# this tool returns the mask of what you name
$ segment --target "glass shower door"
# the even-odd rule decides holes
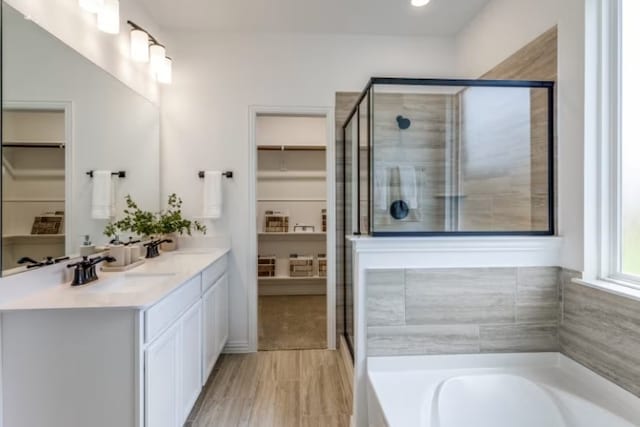
[[[356,170],[356,159],[354,156],[354,146],[357,146],[357,117],[354,116],[344,129],[344,167],[344,231],[343,235],[344,243],[344,276],[343,280],[344,286],[344,324],[345,338],[352,354],[354,347],[353,292],[353,272],[352,243],[349,237],[354,234],[357,221],[357,209],[354,209],[354,201],[357,200],[357,181],[354,180],[354,172]]]

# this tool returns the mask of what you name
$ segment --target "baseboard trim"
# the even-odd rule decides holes
[[[227,342],[222,352],[225,354],[232,354],[253,353],[250,349],[248,341],[234,341],[232,342]]]

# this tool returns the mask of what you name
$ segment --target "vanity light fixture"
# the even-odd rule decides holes
[[[430,1],[431,0],[411,0],[411,2],[412,6],[417,7],[422,7],[427,5]]]
[[[103,4],[103,0],[79,0],[79,4],[81,8],[87,12],[95,14],[97,14],[101,8]]]
[[[118,34],[120,29],[119,0],[103,0],[103,3],[98,12],[97,21],[98,29],[106,33],[113,34]]]
[[[131,34],[131,55],[133,60],[140,62],[150,62],[151,71],[159,83],[168,84],[172,83],[172,59],[166,55],[166,49],[163,45],[159,43],[157,39],[146,30],[132,21],[126,21],[132,27]]]
[[[150,63],[153,73],[157,73],[161,71],[164,61],[166,57],[166,48],[162,45],[156,42],[151,44],[150,48]]]
[[[134,61],[139,62],[149,62],[149,47],[150,39],[148,33],[141,29],[137,28],[133,28],[130,34],[131,52],[131,56]]]
[[[169,57],[165,57],[162,62],[160,68],[156,73],[157,81],[163,84],[172,84],[172,59]]]

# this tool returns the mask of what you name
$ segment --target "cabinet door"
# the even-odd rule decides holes
[[[202,360],[202,385],[205,384],[214,366],[217,356],[216,345],[217,347],[216,334],[217,323],[216,314],[216,299],[217,283],[206,291],[202,299],[202,309],[203,313],[202,317],[203,323],[202,329],[203,333]]]
[[[145,423],[146,427],[175,427],[179,424],[178,420],[179,396],[180,344],[180,325],[176,324],[159,337],[147,350],[145,354]]]
[[[227,341],[229,332],[229,309],[228,311],[229,303],[229,297],[228,280],[227,275],[222,276],[222,277],[217,285],[216,296],[215,298],[216,302],[216,357],[221,353]]]
[[[181,391],[180,396],[181,400],[179,425],[182,425],[187,418],[201,390],[202,386],[201,376],[202,362],[202,305],[199,300],[183,316],[179,322],[181,330],[180,348],[181,354],[180,353],[181,366],[180,375]]]

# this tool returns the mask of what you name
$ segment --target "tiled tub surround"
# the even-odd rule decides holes
[[[367,271],[367,356],[381,356],[559,351],[636,395],[640,397],[640,301],[628,298],[572,282],[581,273],[554,267],[516,268],[411,269],[373,270]]]
[[[559,331],[559,342],[561,351],[565,354],[636,395],[640,397],[640,301],[612,294],[603,290],[588,287],[571,281],[578,273],[565,271],[562,279],[563,305],[561,325]]]
[[[558,350],[559,296],[560,269],[555,267],[532,267],[528,268],[476,268],[368,270],[367,275],[367,356],[375,356],[512,352],[553,351]]]

